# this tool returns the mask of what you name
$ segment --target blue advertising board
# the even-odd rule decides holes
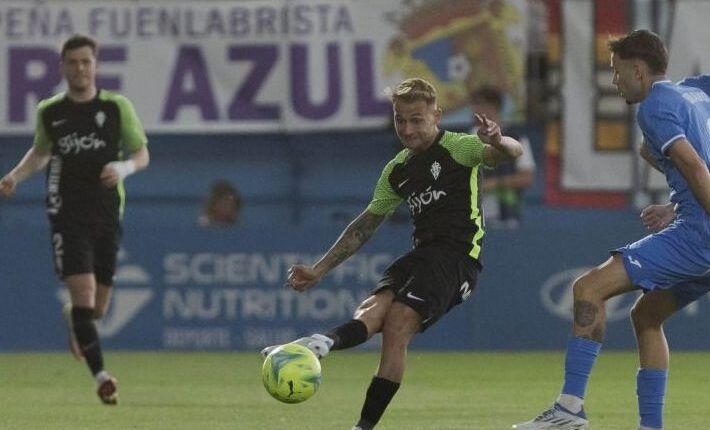
[[[339,226],[298,228],[203,230],[196,227],[176,229],[170,226],[127,224],[117,271],[114,299],[108,313],[99,323],[105,347],[117,349],[177,349],[252,350],[338,325],[350,318],[354,309],[376,283],[387,264],[410,247],[410,226],[387,223],[361,251],[337,268],[310,292],[298,294],[282,286],[289,265],[315,261],[340,233]],[[634,214],[625,212],[569,213],[547,210],[530,214],[519,230],[489,230],[484,245],[484,268],[479,284],[469,300],[456,308],[432,328],[415,339],[413,348],[509,350],[522,349],[558,349],[564,346],[571,324],[571,282],[584,270],[607,259],[608,250],[644,234]],[[52,272],[49,239],[45,228],[15,226],[0,232],[3,244],[0,254],[0,350],[52,350],[66,347],[66,331],[60,317],[61,304],[68,296]],[[706,297],[675,315],[666,328],[672,346],[686,349],[709,348],[710,342],[705,329],[710,323]],[[606,309],[609,320],[606,345],[610,348],[632,348],[635,344],[628,317],[635,295],[612,300]],[[364,347],[376,347],[377,338]]]

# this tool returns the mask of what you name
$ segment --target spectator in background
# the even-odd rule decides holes
[[[198,219],[198,225],[202,227],[229,227],[235,225],[238,219],[242,204],[241,196],[237,190],[232,184],[225,180],[218,180],[211,185],[209,194],[205,203],[201,214]]]
[[[532,185],[536,165],[532,153],[529,141],[525,136],[518,136],[502,127],[502,133],[518,140],[523,148],[523,155],[512,162],[503,164],[494,169],[487,169],[483,171],[482,190],[484,194],[482,203],[487,224],[492,227],[502,227],[515,228],[519,226],[522,213],[522,199],[524,190]],[[477,114],[484,115],[496,123],[501,124],[502,117],[503,95],[498,89],[491,87],[482,87],[470,95],[471,109]]]

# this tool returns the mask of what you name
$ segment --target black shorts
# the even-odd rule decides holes
[[[399,258],[388,267],[378,285],[372,292],[372,295],[387,289],[392,291],[395,295],[395,300],[409,306],[420,314],[422,318],[422,331],[426,330],[451,309],[468,298],[475,288],[479,271],[479,266],[472,258],[467,255],[444,246],[430,245],[417,248]]]
[[[53,257],[55,270],[60,279],[73,275],[88,273],[94,273],[97,283],[108,286],[112,285],[116,267],[116,261],[122,232],[119,222],[101,223],[84,223],[55,221],[51,223]]]

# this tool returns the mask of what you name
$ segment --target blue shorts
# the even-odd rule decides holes
[[[622,254],[626,272],[634,286],[640,287],[645,291],[651,291],[656,289],[671,290],[677,298],[679,309],[699,298],[710,290],[710,240],[687,223],[683,222],[676,222],[660,232],[647,236],[638,241],[612,251],[612,254]]]

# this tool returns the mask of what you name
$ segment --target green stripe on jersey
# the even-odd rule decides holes
[[[469,255],[478,261],[481,251],[481,240],[485,234],[484,227],[483,216],[482,218],[483,213],[480,209],[480,205],[478,183],[478,165],[472,169],[470,180],[471,196],[471,218],[478,228],[473,238],[472,248]]]
[[[40,150],[51,151],[52,143],[48,135],[42,118],[45,110],[50,106],[64,99],[65,93],[60,93],[43,100],[38,103],[36,111],[36,120],[34,141],[33,146]]]
[[[147,136],[131,102],[124,96],[105,90],[101,90],[100,95],[100,100],[113,102],[119,107],[121,130],[120,128],[121,140],[120,145],[130,153],[135,152],[147,144]]]
[[[472,167],[470,179],[470,188],[471,192],[470,199],[470,218],[478,228],[473,238],[472,247],[469,255],[478,261],[481,251],[481,240],[485,233],[484,229],[483,214],[480,208],[478,181],[479,165],[483,164],[484,150],[484,142],[477,136],[464,133],[460,133],[446,132],[441,140],[441,145],[447,149],[456,162],[462,165]]]
[[[456,162],[464,166],[473,167],[480,165],[483,161],[484,147],[484,142],[477,136],[464,133],[457,133],[446,131],[440,141],[440,145],[447,149]]]
[[[396,165],[404,162],[409,153],[409,149],[404,149],[397,154],[394,159],[387,163],[380,176],[374,190],[372,199],[366,210],[372,213],[378,215],[390,216],[402,202],[404,200],[393,190],[389,180],[389,176]]]

